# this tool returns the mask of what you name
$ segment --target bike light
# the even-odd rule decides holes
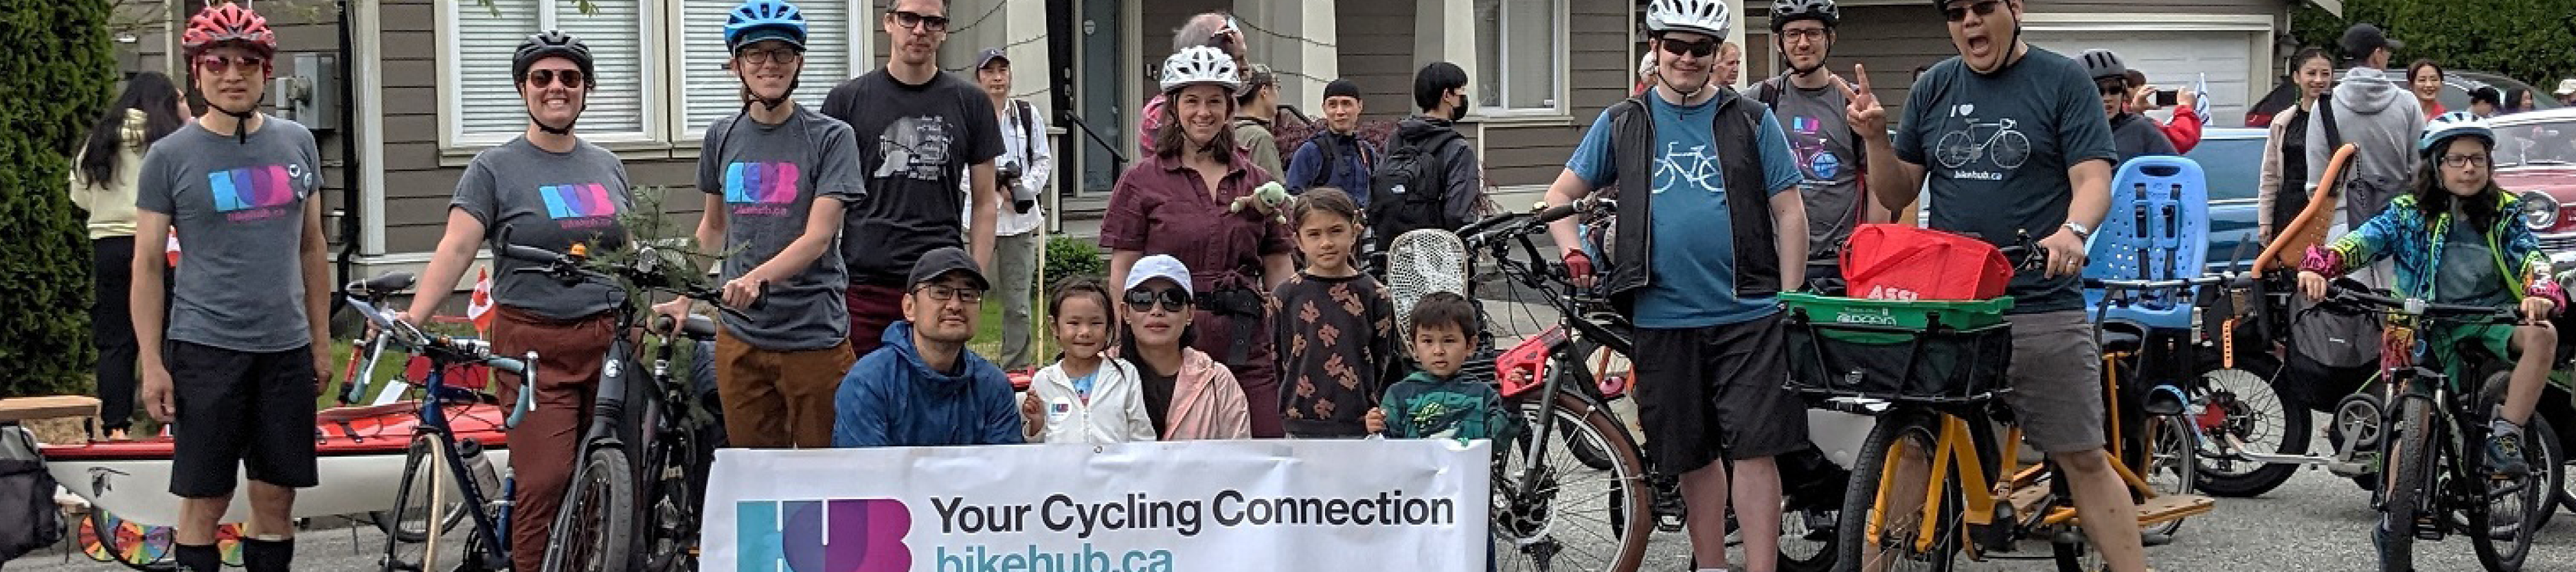
[[[2524,204],[2521,211],[2526,225],[2535,230],[2549,230],[2560,221],[2560,203],[2546,193],[2538,191],[2525,191],[2520,196]]]

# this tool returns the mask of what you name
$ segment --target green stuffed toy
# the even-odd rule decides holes
[[[1228,207],[1228,213],[1239,213],[1248,207],[1263,215],[1267,215],[1284,224],[1286,222],[1285,205],[1292,197],[1281,183],[1272,181],[1257,188],[1249,195],[1235,199]]]

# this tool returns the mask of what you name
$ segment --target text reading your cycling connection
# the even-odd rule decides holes
[[[964,497],[933,498],[932,504],[939,517],[943,534],[1009,533],[1030,531],[1033,523],[1055,532],[1073,532],[1077,538],[1091,538],[1097,531],[1167,529],[1186,537],[1201,533],[1205,517],[1213,516],[1216,524],[1227,527],[1288,525],[1369,526],[1440,526],[1457,524],[1455,500],[1443,498],[1411,498],[1398,489],[1363,498],[1327,498],[1303,497],[1253,498],[1230,488],[1205,501],[1157,499],[1135,492],[1115,501],[1086,503],[1065,494],[1052,495],[1040,503],[981,505],[967,503]]]

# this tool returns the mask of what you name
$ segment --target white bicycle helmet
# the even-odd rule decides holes
[[[2442,151],[2444,144],[2450,139],[2461,136],[2477,137],[2490,147],[2494,146],[2495,138],[2490,122],[2467,111],[2451,111],[2438,116],[2427,122],[2417,144],[2418,154],[2429,158]]]
[[[1192,46],[1179,51],[1166,59],[1160,78],[1160,86],[1164,92],[1171,93],[1192,85],[1214,85],[1222,87],[1230,94],[1235,93],[1242,86],[1239,71],[1230,55],[1217,48],[1202,46]]]
[[[1658,33],[1676,31],[1698,33],[1722,39],[1728,36],[1733,25],[1734,16],[1723,0],[1653,0],[1649,6],[1646,20],[1649,31]]]

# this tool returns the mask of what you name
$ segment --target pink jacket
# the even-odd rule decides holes
[[[1169,409],[1166,413],[1166,429],[1161,439],[1165,441],[1251,439],[1250,419],[1245,394],[1230,371],[1205,353],[1195,349],[1183,348],[1183,361],[1179,371]]]

